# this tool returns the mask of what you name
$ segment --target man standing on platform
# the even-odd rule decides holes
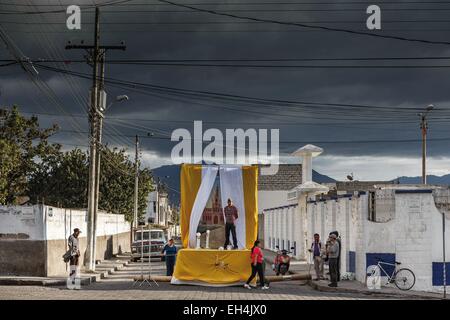
[[[226,222],[225,227],[225,237],[226,237],[224,246],[225,250],[230,243],[229,239],[230,237],[230,230],[233,238],[233,248],[236,249],[238,248],[237,242],[236,229],[235,221],[238,219],[238,212],[236,207],[232,204],[232,200],[229,198],[227,202],[229,204],[224,208],[225,222]]]

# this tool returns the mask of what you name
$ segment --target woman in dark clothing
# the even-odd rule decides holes
[[[166,274],[167,276],[171,276],[173,275],[174,267],[176,260],[177,248],[174,244],[174,243],[173,239],[170,239],[168,243],[164,247],[162,251],[163,254],[165,254],[166,270],[167,270]]]
[[[265,285],[264,270],[263,266],[264,262],[263,254],[261,249],[260,246],[260,241],[256,240],[251,250],[251,265],[252,271],[251,275],[244,286],[245,288],[250,289],[251,289],[250,285],[249,285],[256,275],[257,274],[258,274],[260,282],[261,287],[264,291],[265,290],[269,289],[268,285]]]

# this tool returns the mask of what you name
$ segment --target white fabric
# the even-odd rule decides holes
[[[198,226],[212,190],[214,185],[215,180],[218,172],[218,166],[202,166],[202,179],[192,210],[190,218],[189,231],[189,248],[196,248],[196,235]]]
[[[245,208],[243,185],[242,168],[241,166],[220,166],[220,183],[222,207],[226,207],[228,198],[232,198],[233,205],[237,208],[238,214],[238,218],[235,223],[236,225],[236,231],[238,246],[239,249],[244,249],[246,242]],[[230,231],[230,243],[232,243],[232,235]]]

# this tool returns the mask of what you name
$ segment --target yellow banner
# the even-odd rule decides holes
[[[189,228],[191,212],[202,180],[202,165],[194,164],[182,164],[181,167],[180,178],[181,198],[180,219],[180,223],[182,242],[184,248],[188,248],[189,238]],[[242,171],[246,222],[245,220],[246,230],[246,248],[250,249],[257,237],[258,211],[257,202],[258,204],[258,192],[257,188],[258,174],[258,166],[243,166]]]
[[[201,281],[213,284],[229,284],[247,281],[251,273],[251,259],[249,250],[233,250],[183,249],[178,252],[174,277],[179,280],[186,281]]]

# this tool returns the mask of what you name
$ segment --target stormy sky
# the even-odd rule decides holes
[[[0,107],[18,105],[26,115],[38,114],[42,128],[56,122],[62,130],[50,140],[62,143],[65,149],[88,145],[88,123],[86,114],[92,69],[84,60],[86,53],[81,50],[65,50],[66,42],[91,44],[93,40],[94,4],[117,3],[101,7],[101,45],[127,44],[126,51],[108,51],[106,72],[108,99],[125,93],[131,100],[112,105],[105,119],[104,141],[112,146],[124,146],[132,153],[136,133],[141,136],[143,164],[151,168],[170,163],[170,151],[175,144],[167,139],[175,128],[192,129],[194,120],[204,120],[204,128],[280,128],[280,149],[284,163],[298,161],[287,156],[308,142],[321,146],[325,151],[314,163],[315,170],[341,180],[351,172],[356,179],[392,179],[403,175],[420,176],[421,137],[418,113],[431,103],[436,107],[429,115],[428,174],[444,175],[450,172],[450,135],[448,128],[450,117],[450,45],[400,40],[267,22],[261,20],[289,22],[391,36],[440,42],[450,41],[450,1],[398,1],[260,0],[173,0],[191,7],[255,19],[242,19],[198,11],[153,0],[104,1],[22,1],[0,0],[0,25],[14,44],[14,49],[34,61],[38,76],[30,76],[17,64],[0,67]],[[82,5],[81,30],[67,30],[64,10],[71,4]],[[374,3],[381,7],[381,31],[369,31],[366,27],[366,7]],[[0,45],[0,66],[13,58],[10,48]]]

